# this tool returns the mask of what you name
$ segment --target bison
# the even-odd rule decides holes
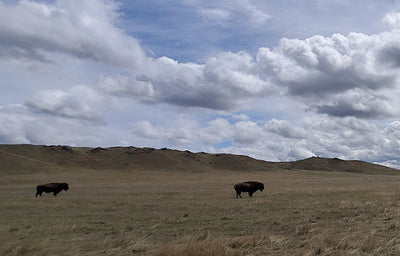
[[[63,190],[67,191],[69,189],[69,185],[66,183],[49,183],[47,184],[39,185],[35,188],[37,189],[36,198],[39,194],[41,197],[43,192],[48,193],[53,193],[54,197],[55,196]]]
[[[236,191],[236,198],[238,198],[238,195],[241,199],[241,192],[248,192],[249,197],[252,197],[253,193],[257,191],[258,190],[263,191],[264,189],[264,184],[259,182],[253,181],[249,181],[245,182],[239,183],[233,186]]]

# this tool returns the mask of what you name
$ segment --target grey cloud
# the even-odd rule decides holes
[[[154,87],[151,82],[146,80],[142,81],[136,78],[119,75],[110,76],[102,77],[98,83],[101,91],[105,94],[113,95],[119,97],[125,97],[132,98],[140,102],[150,103],[156,100],[156,97]]]
[[[49,4],[26,1],[21,1],[12,5],[0,4],[0,56],[7,57],[28,58],[41,62],[49,62],[45,52],[61,52],[81,58],[94,60],[112,64],[135,68],[141,67],[145,62],[149,61],[136,39],[128,36],[114,25],[117,14],[113,1],[81,1],[79,7],[72,1],[67,1],[56,1],[53,5]]]
[[[353,104],[349,102],[337,102],[332,105],[324,105],[315,107],[318,113],[327,114],[332,116],[341,117],[352,116],[360,118],[373,119],[381,119],[388,118],[392,117],[387,109],[380,108],[380,106],[366,106],[363,108],[358,108]]]
[[[129,97],[139,101],[150,103],[157,103],[162,102],[185,107],[199,107],[220,110],[231,110],[240,107],[243,103],[247,102],[255,97],[259,98],[269,94],[273,91],[272,86],[266,81],[254,74],[254,69],[256,64],[253,58],[248,54],[243,52],[237,53],[223,52],[216,56],[207,59],[205,64],[185,63],[179,63],[171,58],[163,57],[154,60],[147,71],[141,74],[129,77],[117,76],[107,77],[102,80],[101,86],[106,93],[124,97]]]
[[[321,97],[329,99],[333,95],[337,95],[356,88],[367,90],[371,89],[379,91],[381,89],[393,87],[396,80],[395,74],[387,76],[378,74],[374,75],[368,74],[360,74],[352,68],[331,74],[316,72],[310,72],[311,74],[296,81],[288,81],[286,84],[288,88],[288,91],[291,96],[299,96],[307,100],[314,98],[321,98]]]
[[[389,67],[387,68],[394,67],[399,67],[400,65],[400,46],[396,45],[387,45],[377,52],[377,58],[379,62],[383,65]]]
[[[41,53],[39,50],[32,47],[26,43],[25,42],[22,46],[17,40],[13,40],[10,42],[4,42],[3,38],[7,38],[7,41],[11,38],[7,36],[9,35],[1,35],[0,33],[0,57],[12,59],[32,61],[35,61],[43,63],[52,63],[52,61],[48,58],[47,58],[45,54]]]
[[[103,102],[105,98],[92,89],[85,86],[76,86],[67,91],[56,89],[42,91],[37,93],[30,99],[26,101],[25,105],[32,111],[39,114],[58,116],[69,118],[74,118],[91,122],[95,124],[103,124],[106,122],[103,116],[102,116],[105,109]]]
[[[187,107],[200,107],[213,109],[220,110],[230,110],[237,106],[235,101],[234,103],[229,95],[226,95],[222,92],[204,90],[192,91],[190,92],[182,90],[182,95],[177,94],[167,95],[163,94],[161,97],[162,101],[175,105]]]
[[[264,127],[264,129],[268,131],[276,134],[285,138],[288,138],[303,139],[307,137],[307,132],[301,127],[295,127],[289,122],[290,121],[273,119],[267,123]]]
[[[178,63],[171,59],[163,57],[157,60],[155,64],[156,71],[147,77],[153,84],[159,100],[173,104],[184,106],[196,106],[214,109],[231,110],[241,105],[241,103],[254,97],[261,97],[272,90],[269,84],[252,73],[254,68],[255,63],[252,57],[246,53],[232,53],[226,52],[207,59],[206,64]]]
[[[311,106],[316,112],[333,116],[342,117],[351,116],[366,119],[382,119],[396,117],[400,114],[396,104],[388,97],[381,93],[378,93],[372,90],[365,90],[356,89],[347,91],[345,94],[337,94],[326,100],[323,104]]]

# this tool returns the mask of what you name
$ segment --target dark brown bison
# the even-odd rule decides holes
[[[253,194],[253,193],[257,191],[258,190],[263,191],[264,189],[264,184],[259,182],[253,181],[249,181],[245,182],[239,183],[233,186],[236,191],[236,198],[240,197],[241,199],[241,192],[248,192],[248,194],[251,198]]]
[[[49,183],[47,184],[39,185],[35,188],[37,189],[36,198],[39,194],[41,197],[43,192],[48,193],[53,193],[54,197],[55,196],[63,190],[67,191],[69,189],[69,185],[66,183]]]

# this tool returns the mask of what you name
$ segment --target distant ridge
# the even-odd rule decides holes
[[[199,172],[221,170],[239,171],[243,172],[250,171],[308,170],[313,171],[345,172],[388,175],[400,174],[400,170],[356,160],[343,160],[336,158],[324,158],[314,157],[292,162],[272,162],[257,160],[247,156],[227,154],[194,153],[189,151],[180,151],[165,148],[161,149],[128,147],[91,148],[85,147],[28,145],[0,145],[0,173],[48,171],[55,171],[69,169],[80,169],[125,170],[144,170],[177,171]]]
[[[357,160],[344,160],[337,158],[330,158],[313,157],[305,159],[291,162],[276,163],[282,168],[291,170],[295,169],[300,170],[325,171],[333,172],[331,171],[342,172],[364,173],[366,174],[400,174],[400,170],[380,165]]]

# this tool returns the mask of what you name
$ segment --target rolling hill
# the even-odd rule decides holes
[[[83,147],[28,145],[0,145],[0,172],[4,173],[21,172],[52,171],[67,169],[77,169],[81,168],[88,169],[119,170],[148,170],[200,172],[218,170],[245,171],[303,170],[338,172],[349,172],[371,174],[400,174],[400,170],[356,160],[343,160],[336,158],[322,158],[316,157],[290,162],[271,162],[253,159],[247,156],[226,154],[193,153],[189,151],[181,151],[163,148],[163,149],[128,147],[93,148]]]

